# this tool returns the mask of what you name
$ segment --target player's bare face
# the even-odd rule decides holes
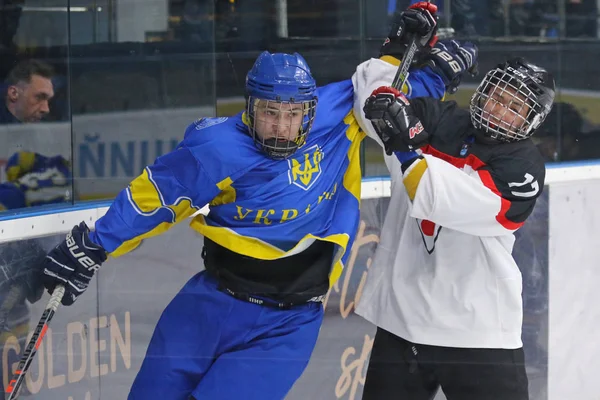
[[[526,97],[522,94],[518,93],[517,89],[507,84],[508,85],[497,85],[492,87],[484,104],[482,116],[483,120],[488,120],[492,128],[498,127],[511,133],[519,130],[527,120],[527,117],[530,111],[530,107],[526,103]]]
[[[264,100],[258,100],[255,106],[255,130],[262,140],[272,139],[294,141],[299,135],[303,120],[304,112],[303,104],[299,103],[279,102]]]

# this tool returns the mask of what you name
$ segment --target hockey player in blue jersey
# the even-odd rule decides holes
[[[160,234],[198,211],[205,203],[210,205],[208,216],[196,215],[189,225],[204,236],[203,260],[206,269],[190,279],[164,311],[156,327],[143,362],[129,394],[129,399],[282,399],[305,369],[318,336],[323,317],[322,298],[341,273],[358,226],[361,182],[360,145],[364,136],[352,113],[354,92],[351,79],[317,88],[308,66],[300,55],[261,53],[246,78],[247,106],[245,112],[228,118],[204,118],[188,126],[183,140],[173,152],[160,157],[118,195],[105,216],[98,220],[92,233],[82,222],[47,256],[43,277],[50,292],[59,283],[67,288],[62,304],[71,305],[87,288],[92,277],[109,255],[115,257],[135,249],[143,239]],[[410,95],[442,97],[446,82],[429,66],[410,74]]]

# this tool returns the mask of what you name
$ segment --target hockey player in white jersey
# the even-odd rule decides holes
[[[367,133],[384,147],[392,181],[391,199],[376,253],[356,313],[378,326],[368,369],[363,400],[377,399],[430,400],[441,387],[449,400],[528,400],[528,384],[524,366],[521,332],[523,314],[521,297],[522,281],[521,274],[511,254],[515,232],[531,213],[544,185],[545,168],[543,160],[530,138],[548,114],[554,101],[554,80],[547,71],[522,59],[510,59],[487,73],[471,99],[469,111],[460,109],[455,102],[421,98],[408,99],[395,89],[387,87],[394,70],[385,80],[369,72],[374,63],[362,63],[353,78],[356,93],[355,112]],[[469,58],[457,45],[432,54],[433,59]]]

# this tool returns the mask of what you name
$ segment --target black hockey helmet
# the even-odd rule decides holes
[[[555,98],[555,84],[552,75],[543,68],[528,62],[521,57],[510,59],[504,63],[498,65],[487,73],[471,98],[470,109],[472,124],[490,138],[502,141],[516,141],[528,138],[538,129],[550,112]],[[502,107],[492,111],[499,103]]]

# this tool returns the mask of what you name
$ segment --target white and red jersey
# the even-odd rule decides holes
[[[424,158],[415,160],[404,172],[396,156],[385,156],[392,180],[391,197],[379,244],[356,313],[378,326],[411,342],[430,345],[466,348],[497,348],[512,349],[521,347],[522,307],[522,277],[512,254],[515,232],[531,213],[544,185],[545,167],[542,157],[530,140],[501,144],[478,139],[477,131],[471,125],[469,112],[458,107],[455,102],[443,102],[429,98],[410,99],[411,106],[431,137],[430,144],[421,149]],[[370,60],[359,66],[353,80],[356,95],[354,111],[367,135],[381,143],[362,110],[365,100],[376,87],[390,84],[397,68],[380,60]]]

